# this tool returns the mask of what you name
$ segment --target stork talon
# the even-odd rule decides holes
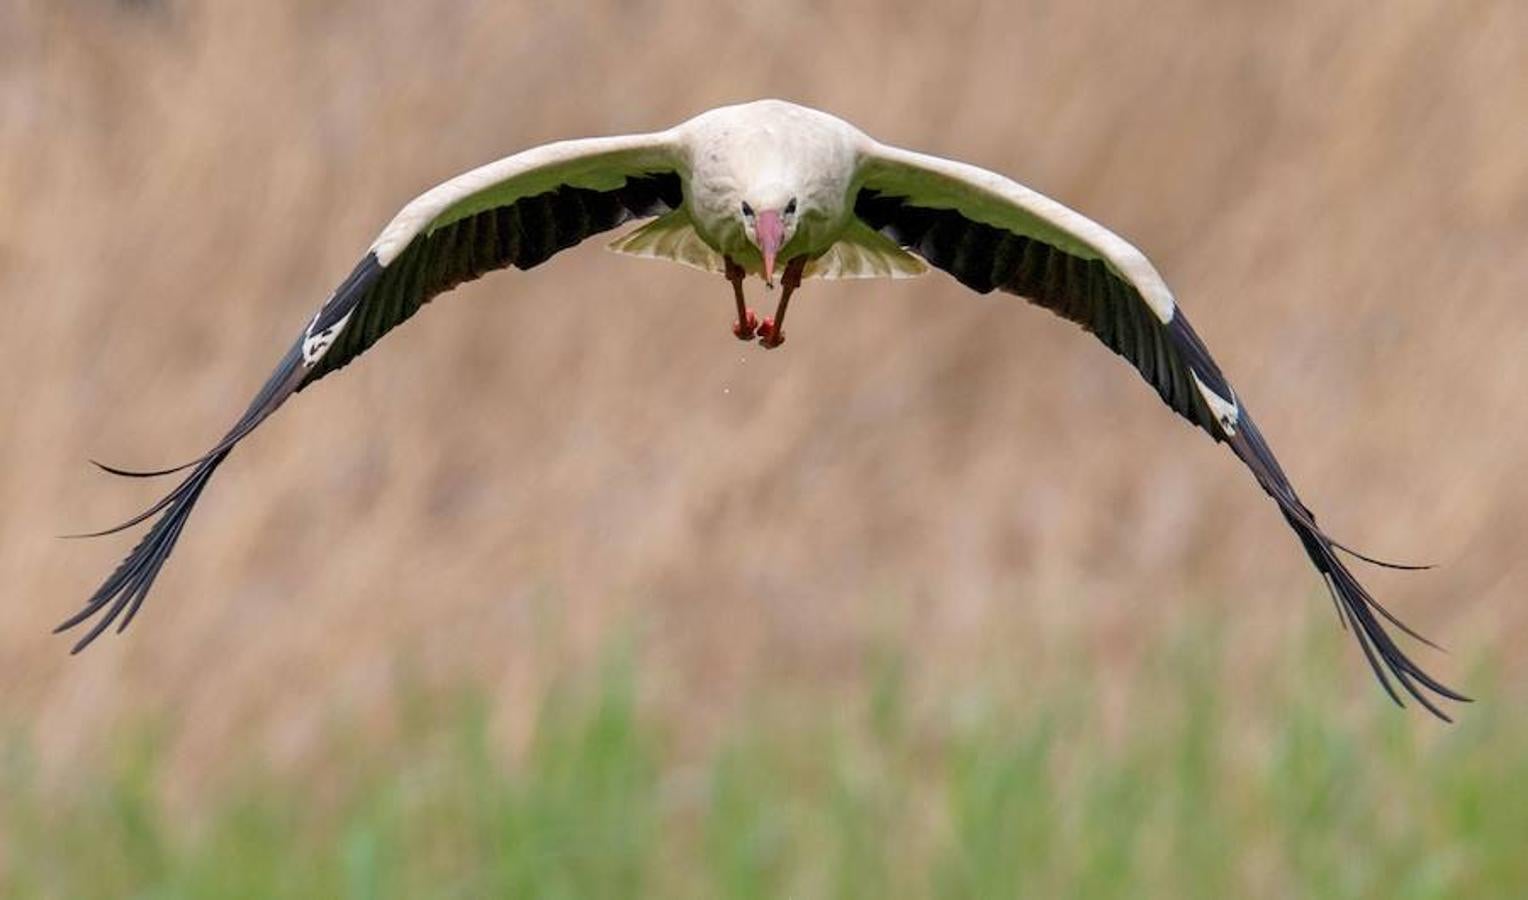
[[[771,317],[766,317],[760,325],[758,331],[760,336],[759,341],[760,345],[767,349],[772,349],[781,345],[785,339],[784,334],[776,328],[775,320]]]
[[[744,318],[734,323],[732,329],[734,334],[738,339],[746,341],[751,340],[755,335],[759,326],[758,318],[751,309],[746,309]]]

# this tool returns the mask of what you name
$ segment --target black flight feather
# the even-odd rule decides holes
[[[386,267],[369,252],[315,315],[238,420],[217,444],[197,458],[174,468],[141,471],[94,463],[105,471],[126,477],[151,477],[191,470],[173,490],[140,514],[116,526],[79,537],[110,535],[159,515],[149,531],[78,612],[57,627],[59,632],[78,627],[94,616],[100,616],[72,648],[77,654],[120,618],[119,632],[132,621],[171,553],[206,485],[233,448],[294,394],[350,362],[437,295],[461,283],[509,265],[527,269],[594,234],[609,230],[631,219],[660,215],[680,206],[683,192],[676,173],[654,173],[628,177],[620,187],[604,191],[564,186],[476,214],[416,236]],[[329,346],[303,353],[310,339],[332,331]]]

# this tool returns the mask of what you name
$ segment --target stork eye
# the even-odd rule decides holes
[[[797,205],[796,199],[793,196],[784,208],[784,214],[788,216],[795,213]]]
[[[741,209],[744,216],[750,219],[754,217],[754,212],[751,206],[745,201],[741,205]]]

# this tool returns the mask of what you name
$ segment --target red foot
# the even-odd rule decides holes
[[[768,349],[772,349],[781,345],[785,340],[783,332],[777,332],[773,317],[766,317],[759,327],[760,345]]]
[[[759,325],[757,317],[753,311],[748,309],[744,320],[735,322],[733,326],[733,333],[740,340],[750,340],[754,337]]]

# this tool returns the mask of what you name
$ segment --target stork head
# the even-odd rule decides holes
[[[798,220],[798,202],[795,196],[784,190],[757,191],[757,203],[745,198],[739,201],[738,213],[741,218],[745,235],[758,248],[762,258],[764,279],[767,285],[772,287],[774,270],[778,253],[793,238]]]

